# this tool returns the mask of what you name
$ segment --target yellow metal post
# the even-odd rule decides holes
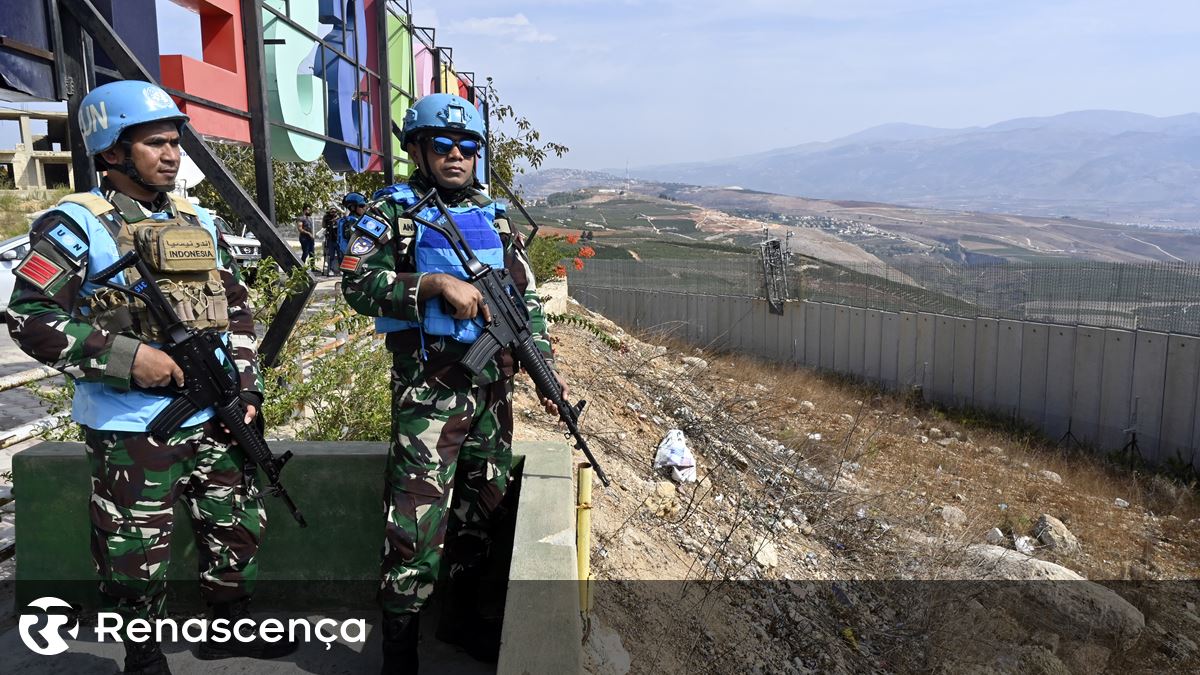
[[[593,469],[590,463],[582,462],[578,466],[577,509],[577,534],[576,539],[577,549],[578,576],[580,587],[580,608],[582,613],[587,614],[592,607],[592,591],[590,565],[590,543],[592,480]]]

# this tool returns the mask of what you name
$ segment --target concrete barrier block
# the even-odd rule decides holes
[[[976,320],[967,318],[958,318],[953,320],[955,332],[953,364],[953,403],[958,406],[967,406],[973,403],[976,334]]]
[[[804,364],[811,368],[821,368],[821,361],[820,354],[823,316],[821,304],[805,301],[805,319]]]
[[[1056,440],[1064,436],[1072,413],[1074,372],[1075,328],[1070,326],[1050,326],[1047,353],[1046,401],[1043,428],[1049,437]]]
[[[823,303],[821,307],[820,336],[820,367],[825,370],[834,370],[835,366],[836,314],[837,306]]]
[[[1170,455],[1160,451],[1165,381],[1170,336],[1164,333],[1138,330],[1135,334],[1136,341],[1131,393],[1135,410],[1135,428],[1138,435],[1138,443],[1142,456],[1153,463],[1161,465]]]
[[[1078,326],[1076,330],[1073,388],[1073,397],[1070,428],[1073,435],[1083,443],[1095,443],[1099,441],[1100,419],[1100,406],[1104,363],[1105,329],[1083,326]]]
[[[850,308],[842,305],[837,305],[835,311],[834,363],[833,368],[836,372],[843,374],[849,374],[850,354],[851,350],[850,339]]]
[[[848,353],[847,372],[857,377],[864,377],[865,373],[864,363],[865,359],[866,319],[866,310],[852,306],[848,312],[849,316],[847,341]]]
[[[900,315],[890,312],[882,312],[881,317],[880,360],[880,379],[885,386],[891,389],[896,389],[899,385],[899,368],[898,361],[900,350]]]
[[[997,320],[986,318],[976,318],[974,379],[972,396],[974,405],[982,409],[992,411],[996,411],[996,376],[999,336],[999,326]]]
[[[1117,329],[1105,329],[1101,390],[1100,413],[1100,435],[1098,441],[1101,450],[1121,449],[1129,438],[1124,429],[1128,428],[1133,418],[1132,398],[1133,368],[1136,340],[1133,332]]]
[[[918,313],[916,323],[916,382],[922,386],[923,395],[926,401],[934,400],[933,388],[934,342],[936,323],[935,315]]]
[[[1013,416],[1018,413],[1020,400],[1021,347],[1023,331],[1022,321],[999,320],[998,325],[996,376],[995,410],[1004,416]]]
[[[1200,338],[1190,336],[1170,335],[1165,378],[1163,412],[1161,423],[1161,452],[1164,457],[1177,457],[1198,461],[1200,457],[1193,458],[1193,453],[1200,445],[1193,442],[1193,430],[1196,425],[1198,397],[1197,390],[1200,385]]]
[[[883,313],[876,310],[869,310],[865,312],[864,325],[864,351],[863,376],[870,381],[877,383],[881,381],[881,374],[883,326]]]
[[[1043,423],[1045,417],[1049,335],[1051,326],[1045,324],[1026,322],[1023,326],[1021,354],[1019,413],[1022,419],[1039,426]]]
[[[954,394],[954,366],[957,322],[953,317],[937,315],[932,318],[934,333],[934,341],[932,361],[932,399],[944,404],[949,404],[953,402]]]
[[[790,323],[788,330],[788,341],[790,351],[788,357],[789,362],[795,364],[803,363],[803,356],[806,310],[807,304],[802,302],[792,302],[788,306]]]
[[[920,385],[922,381],[923,371],[918,361],[917,350],[917,331],[918,315],[914,313],[902,312],[898,314],[899,328],[897,381],[900,388],[906,390],[913,386]]]

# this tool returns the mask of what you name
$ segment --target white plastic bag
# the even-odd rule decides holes
[[[696,476],[695,459],[682,430],[676,429],[671,429],[662,440],[658,446],[653,466],[654,469],[670,468],[670,478],[676,482],[696,482]]]

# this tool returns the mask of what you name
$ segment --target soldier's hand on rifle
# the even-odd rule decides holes
[[[554,402],[547,398],[539,396],[540,401],[547,413],[557,416],[558,410],[557,406]],[[565,401],[569,393],[569,387],[556,371],[554,375],[562,393],[562,397]]]
[[[485,302],[481,293],[472,285],[449,274],[431,274],[430,277],[422,281],[422,291],[427,283],[431,288],[430,296],[440,295],[455,319],[469,319],[481,314],[485,323],[489,323],[491,319],[491,313]]]
[[[166,353],[143,343],[138,347],[131,370],[131,376],[135,384],[144,388],[168,386],[172,381],[179,387],[184,386],[184,373],[175,361]]]
[[[248,425],[254,420],[256,416],[258,411],[255,405],[251,404],[246,404],[246,412],[244,420],[244,423]]]

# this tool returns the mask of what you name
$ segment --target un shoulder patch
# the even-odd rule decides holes
[[[378,240],[387,232],[388,228],[385,223],[368,214],[364,214],[355,224],[356,228],[368,234],[373,238]]]
[[[57,248],[73,260],[78,261],[87,253],[88,248],[81,238],[74,233],[64,224],[60,224],[50,230],[46,235],[55,245]]]
[[[364,236],[359,236],[354,239],[350,245],[348,250],[351,255],[357,256],[361,256],[371,251],[375,246],[375,242],[370,237]]]

